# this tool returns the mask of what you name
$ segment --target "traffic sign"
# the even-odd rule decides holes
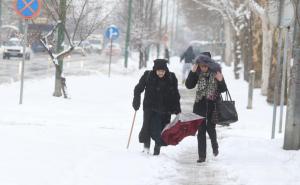
[[[32,19],[38,16],[39,16],[41,7],[41,0],[15,0],[14,6],[16,13],[20,15],[22,18],[27,19]]]
[[[117,39],[119,36],[119,29],[114,25],[110,25],[112,26],[109,26],[106,30],[105,34],[106,38],[113,40]]]

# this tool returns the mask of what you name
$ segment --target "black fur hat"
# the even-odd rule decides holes
[[[164,59],[156,59],[155,61],[154,59],[154,64],[153,69],[154,71],[159,70],[163,70],[168,71],[167,63],[168,61]]]
[[[209,52],[201,52],[203,53],[199,53],[207,56],[210,58],[211,58],[211,53]]]

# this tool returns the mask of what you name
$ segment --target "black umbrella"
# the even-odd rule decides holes
[[[203,54],[201,54],[197,57],[196,62],[198,64],[202,64],[207,65],[212,72],[219,72],[217,71],[221,72],[221,68],[220,64],[217,63],[212,59],[208,56]]]

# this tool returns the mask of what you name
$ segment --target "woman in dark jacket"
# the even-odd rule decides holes
[[[186,80],[187,74],[191,68],[192,67],[192,63],[194,62],[193,60],[195,59],[195,55],[193,49],[193,47],[191,46],[189,46],[186,51],[182,54],[180,58],[180,63],[183,59],[184,61],[183,67],[182,70],[182,84],[184,84],[185,80]]]
[[[193,109],[193,112],[201,116],[206,117],[206,124],[201,124],[198,130],[198,134],[197,138],[198,142],[198,150],[199,160],[196,162],[204,162],[206,158],[206,131],[211,139],[211,143],[214,155],[217,156],[219,152],[218,150],[218,146],[216,130],[215,128],[216,124],[212,118],[216,108],[215,103],[219,99],[220,93],[226,91],[227,89],[224,79],[219,67],[216,68],[216,64],[210,57],[210,53],[205,52],[198,57],[189,74],[186,80],[185,84],[188,89],[191,89],[197,86],[196,97]]]
[[[160,147],[166,145],[161,138],[161,132],[166,124],[170,122],[171,114],[177,114],[181,112],[180,105],[180,97],[178,89],[178,82],[176,77],[174,73],[169,72],[167,65],[167,60],[161,59],[156,59],[154,62],[153,71],[146,71],[140,79],[134,90],[133,107],[137,112],[140,106],[140,99],[141,93],[145,90],[143,105],[144,115],[143,125],[141,130],[139,134],[139,141],[144,144],[145,152],[149,152],[151,137],[155,142],[154,155],[159,155],[160,151]]]

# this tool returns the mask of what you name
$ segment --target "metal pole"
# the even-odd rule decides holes
[[[250,76],[249,74],[250,77],[249,82],[248,97],[248,102],[247,109],[252,109],[253,96],[253,92],[255,80],[255,72],[254,70],[250,70],[249,72]]]
[[[174,41],[174,37],[175,33],[174,34],[175,28],[174,30],[175,16],[175,0],[173,0],[172,8],[173,12],[172,10],[172,16],[171,31],[171,38],[170,43],[171,41],[170,45],[171,51],[174,51],[173,45]]]
[[[169,15],[168,17],[169,13],[168,11],[169,9],[169,0],[167,0],[166,9],[166,13],[165,26],[166,30],[165,31],[166,34],[168,31],[168,19]]]
[[[273,100],[273,115],[272,128],[272,132],[271,139],[274,139],[275,137],[275,128],[276,124],[277,106],[277,100],[279,95],[278,94],[279,75],[280,71],[281,56],[282,40],[282,30],[280,27],[279,32],[279,41],[277,53],[277,62],[276,66],[275,81],[274,93]]]
[[[163,10],[163,1],[165,0],[161,0],[161,5],[160,16],[159,31],[158,45],[157,50],[157,58],[159,58],[160,54],[160,44],[162,36],[162,24]]]
[[[109,70],[108,77],[110,77],[111,70],[111,66],[112,52],[112,37],[111,35],[110,42],[110,51],[109,64]]]
[[[287,64],[287,54],[289,46],[289,29],[286,30],[285,39],[284,49],[283,60],[282,78],[281,86],[281,90],[280,105],[280,111],[279,128],[279,133],[282,133],[282,127],[283,111],[285,96],[285,86],[286,82]]]
[[[128,54],[129,54],[128,50],[130,39],[130,34],[131,18],[132,4],[132,0],[129,0],[128,7],[128,16],[127,29],[126,36],[125,51],[125,61],[124,65],[126,69],[128,65]]]
[[[277,94],[279,93],[278,90],[279,78],[281,58],[282,39],[282,30],[279,26],[279,43],[278,48],[276,69],[275,78],[275,84],[274,91],[273,104],[274,102],[273,109],[273,113],[272,130],[271,139],[274,139],[275,137],[275,133],[277,109],[277,100],[279,95]],[[282,25],[281,24],[283,12],[283,0],[280,0],[279,6],[278,21],[278,26]]]
[[[0,29],[2,26],[2,0],[0,0]],[[2,43],[2,34],[0,31],[0,43]]]
[[[22,104],[23,102],[23,96],[24,80],[24,71],[26,52],[27,38],[28,24],[28,20],[25,20],[25,26],[24,30],[25,29],[23,44],[23,56],[22,61],[21,76],[21,82],[20,93],[19,104]]]

